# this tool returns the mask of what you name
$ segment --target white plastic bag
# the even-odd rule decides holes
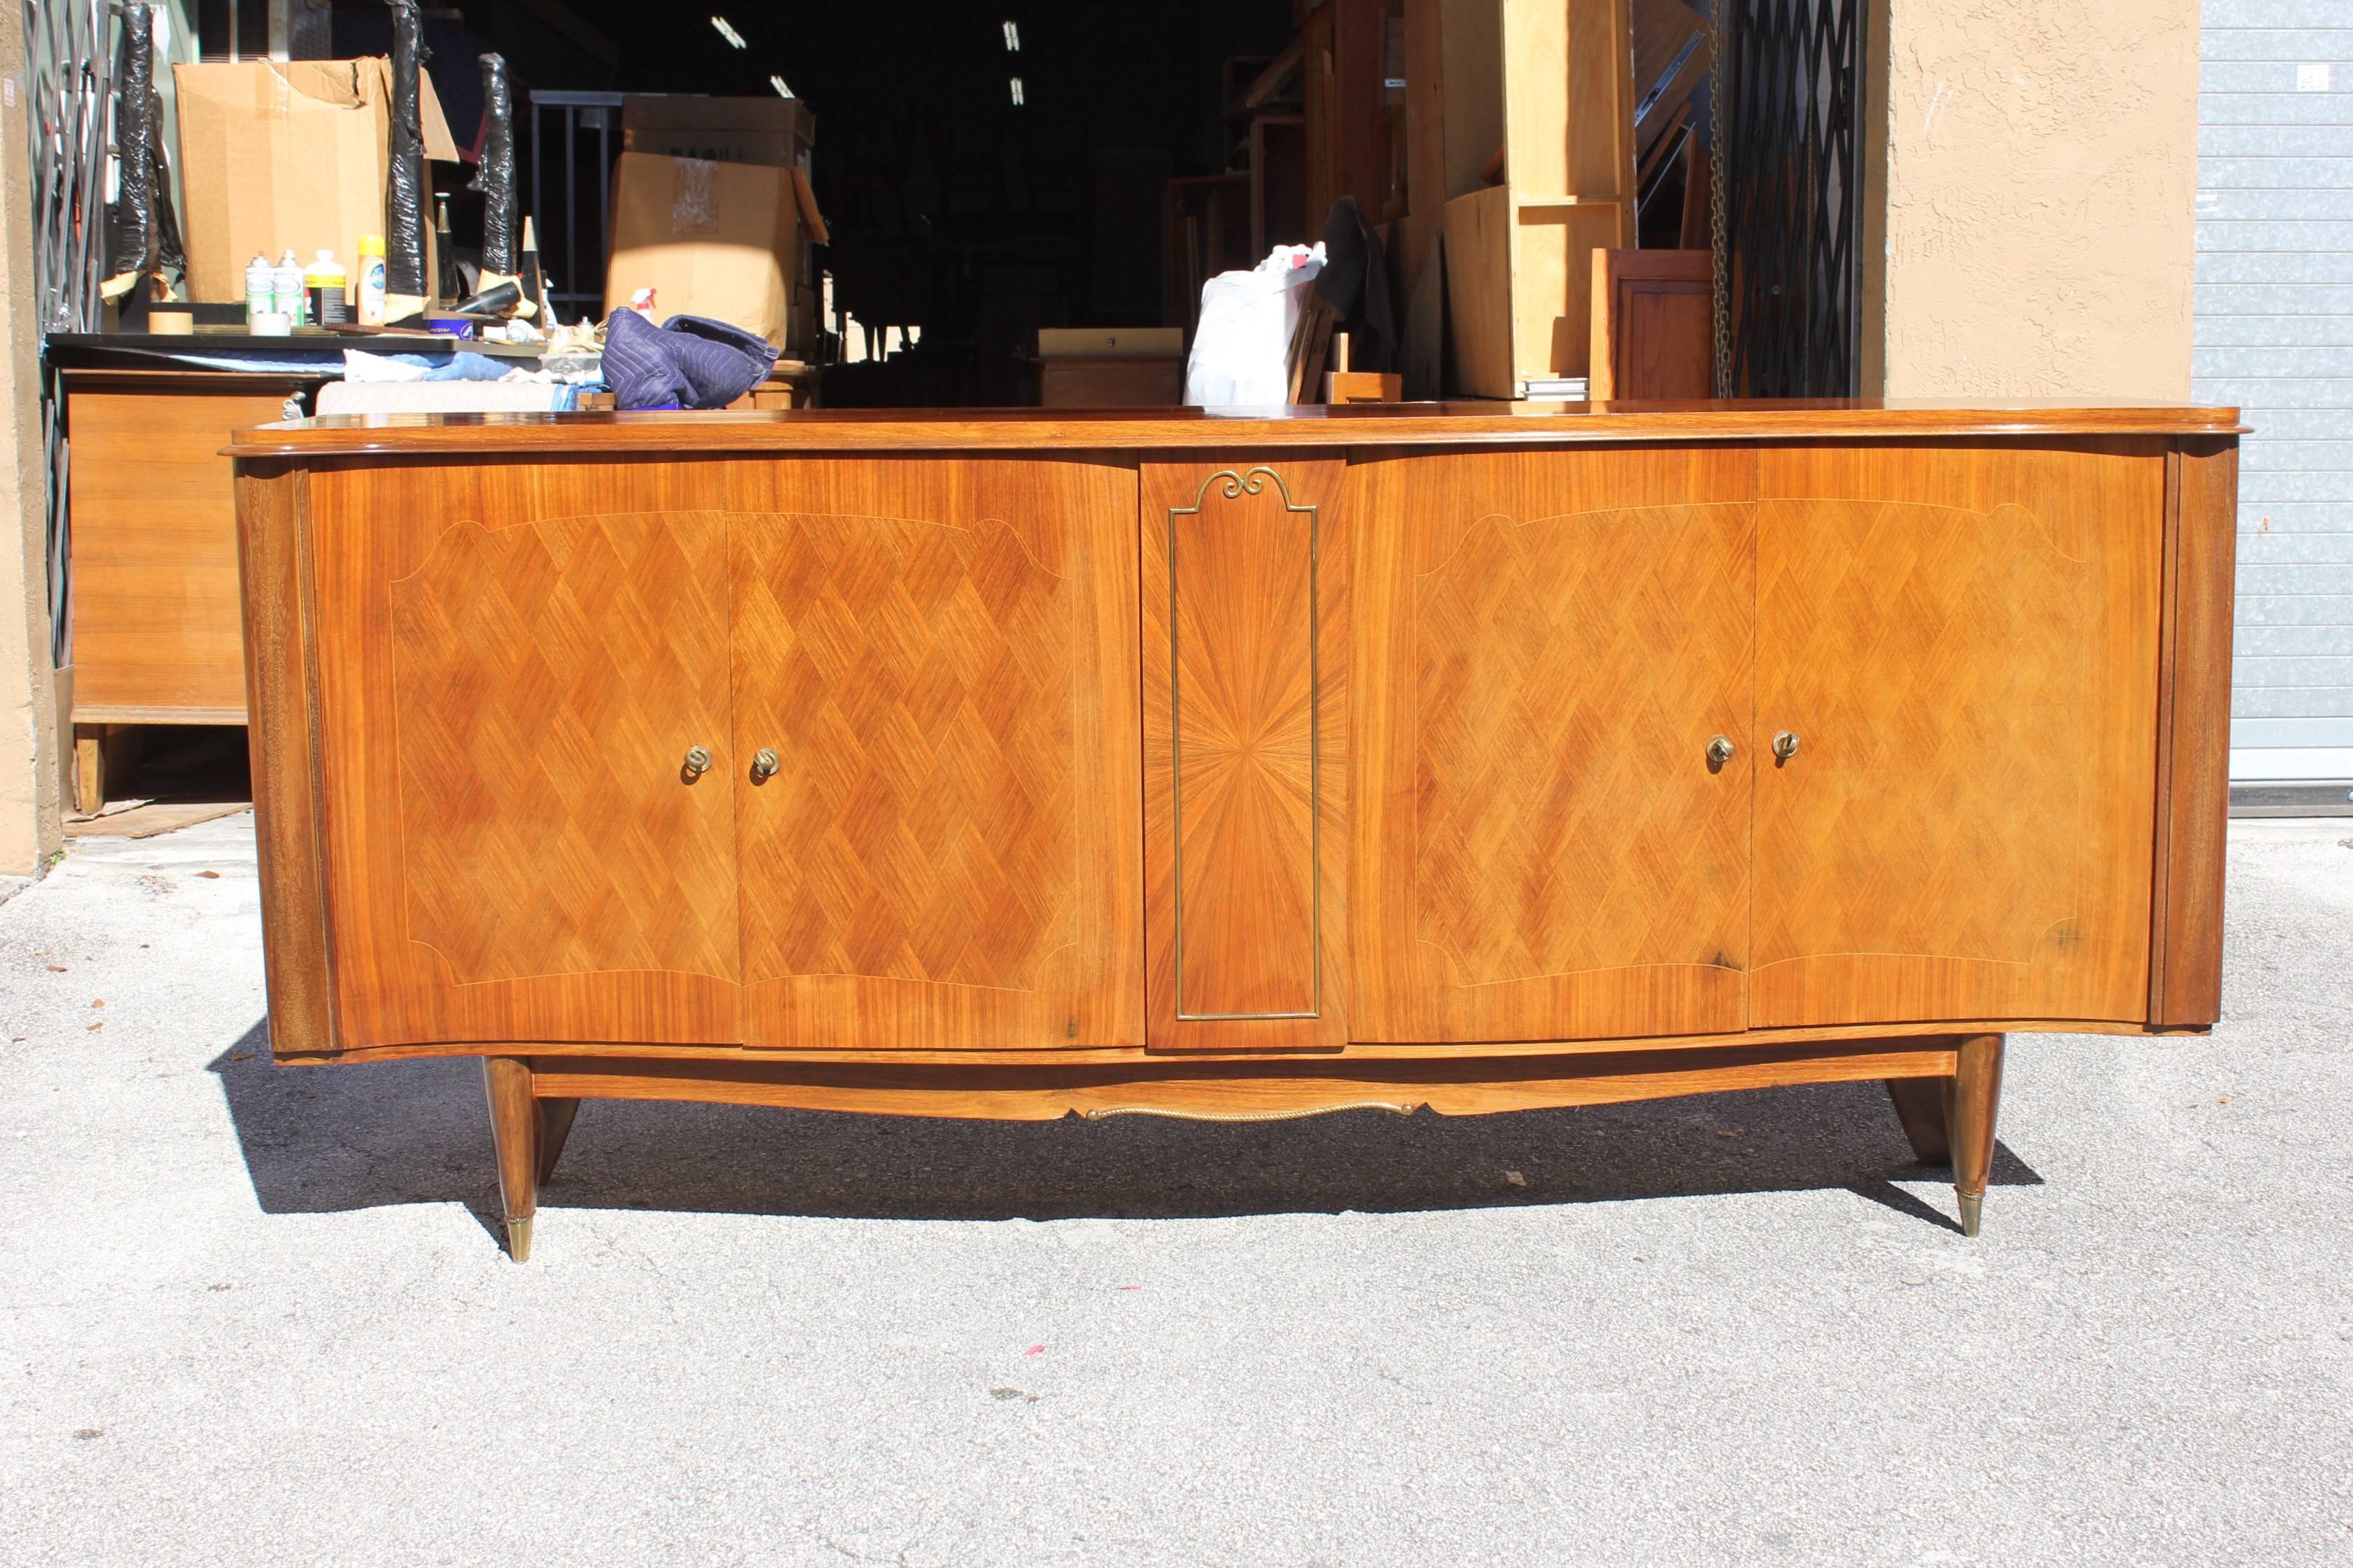
[[[1278,247],[1254,270],[1220,273],[1203,286],[1200,317],[1187,365],[1186,402],[1204,406],[1282,405],[1289,401],[1289,353],[1310,290],[1324,262],[1324,249],[1320,242],[1313,247]]]

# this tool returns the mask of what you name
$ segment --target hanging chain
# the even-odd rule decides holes
[[[1711,158],[1709,173],[1714,346],[1714,393],[1719,399],[1732,396],[1731,354],[1727,294],[1726,174],[1729,150],[1725,137],[1725,104],[1729,88],[1724,53],[1724,12],[1730,0],[1710,0],[1708,21]]]

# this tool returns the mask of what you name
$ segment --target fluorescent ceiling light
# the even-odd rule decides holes
[[[779,74],[772,74],[768,79],[770,83],[780,97],[790,99],[795,96]]]
[[[1022,79],[1018,76],[1010,78],[1010,95],[1012,105],[1020,106],[1025,102]]]
[[[747,47],[745,40],[723,16],[714,15],[711,18],[712,24],[724,40],[733,47],[740,50]]]
[[[1018,25],[1015,21],[1008,20],[1003,23],[1003,31],[1006,47],[1008,52],[1019,52],[1020,45]]]

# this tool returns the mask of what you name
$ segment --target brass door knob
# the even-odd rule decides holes
[[[1786,763],[1797,753],[1799,748],[1800,737],[1794,732],[1787,730],[1776,732],[1772,742],[1772,751],[1778,762]]]
[[[1720,770],[1735,756],[1736,749],[1732,740],[1719,733],[1711,739],[1707,746],[1705,755],[1712,771]]]
[[[699,744],[690,748],[685,754],[682,765],[683,773],[690,777],[700,776],[712,766],[712,757],[708,749]]]
[[[763,748],[755,753],[751,765],[751,773],[754,779],[762,780],[774,776],[780,769],[780,759],[775,750]]]

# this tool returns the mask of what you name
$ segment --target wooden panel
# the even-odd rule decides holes
[[[1519,202],[1512,229],[1511,326],[1515,384],[1535,378],[1590,375],[1594,252],[1600,248],[1629,246],[1632,240],[1630,203],[1586,202],[1559,205]]]
[[[2144,1016],[2147,1003],[2158,602],[2164,462],[2157,442],[1767,448],[1759,454],[1757,718],[1751,746],[1763,752],[1782,730],[1799,736],[1799,752],[1757,778],[1755,1022],[1790,1025],[2016,1016],[2123,1019]]]
[[[1355,660],[1358,697],[1352,873],[1354,1038],[1391,1041],[1567,1039],[1736,1030],[1746,1023],[1750,782],[1753,455],[1723,449],[1408,458],[1357,465],[1349,506],[1360,521]],[[1729,764],[1712,771],[1706,749],[1716,733],[1741,742]]]
[[[763,516],[738,526],[735,564],[735,776],[763,746],[782,758],[775,778],[739,789],[748,1042],[760,1045],[988,1048],[1143,1043],[1134,474],[1123,465],[1048,460],[970,462],[945,459],[765,465]]]
[[[1441,231],[1443,205],[1450,194],[1446,183],[1446,119],[1443,75],[1443,29],[1441,0],[1404,0],[1403,27],[1406,86],[1404,120],[1407,212],[1398,230],[1398,258],[1403,298],[1411,298],[1430,255],[1431,240]]]
[[[1626,202],[1631,198],[1633,174],[1630,22],[1627,0],[1501,0],[1503,89],[1508,183],[1522,192]],[[1631,244],[1629,236],[1605,243]]]
[[[2155,1026],[2208,1026],[2220,1018],[2225,839],[2228,810],[2229,722],[2236,533],[2237,451],[2235,439],[2182,443],[2168,459],[2166,557],[2168,605],[2159,721],[2157,885],[2148,1019]]]
[[[1257,1119],[1352,1109],[1429,1110],[1447,1116],[1620,1102],[1791,1084],[1943,1078],[1956,1070],[1952,1041],[1938,1037],[1916,1042],[1862,1042],[1851,1047],[1722,1047],[1680,1052],[1629,1051],[1567,1058],[1526,1058],[1500,1067],[1476,1061],[1325,1064],[1250,1071],[1225,1063],[1160,1062],[1122,1068],[921,1068],[802,1064],[681,1062],[543,1056],[533,1064],[535,1095],[720,1102],[881,1114],[1018,1120],[1149,1113],[1208,1120]]]
[[[1265,464],[1146,466],[1142,471],[1144,735],[1148,1043],[1155,1049],[1242,1049],[1337,1045],[1347,1038],[1341,971],[1346,927],[1342,874],[1346,818],[1347,531],[1340,496],[1343,465],[1276,459]]]
[[[739,1039],[732,781],[738,761],[728,754],[727,469],[723,466],[489,464],[448,468],[328,470],[311,476],[317,693],[340,1026],[349,1046],[425,1040],[730,1042]],[[711,773],[692,779],[681,764],[698,743],[717,754]]]
[[[314,721],[304,639],[303,571],[299,541],[310,476],[283,464],[249,464],[236,479],[250,757],[271,1045],[275,1054],[310,1054],[335,1049],[322,847],[318,829]]]
[[[1516,394],[1513,355],[1511,246],[1512,211],[1510,193],[1501,186],[1461,196],[1446,203],[1443,220],[1445,280],[1454,380],[1449,390],[1481,397],[1509,398]]]
[[[1039,361],[1039,405],[1046,407],[1138,407],[1178,405],[1182,402],[1184,361],[1174,358],[1125,357],[1059,357]]]
[[[1503,13],[1501,0],[1440,0],[1440,33],[1442,65],[1441,85],[1443,129],[1442,199],[1449,200],[1479,191],[1485,184],[1483,171],[1505,145]]]
[[[1592,352],[1589,395],[1593,400],[1704,398],[1713,385],[1713,259],[1707,251],[1603,249],[1592,258]]]
[[[86,723],[135,710],[145,720],[178,722],[180,710],[202,710],[202,722],[243,722],[247,696],[239,616],[236,503],[229,461],[220,454],[234,429],[280,418],[286,387],[265,380],[259,392],[165,383],[122,391],[119,381],[92,382],[76,377],[70,386],[73,629],[76,715]]]

